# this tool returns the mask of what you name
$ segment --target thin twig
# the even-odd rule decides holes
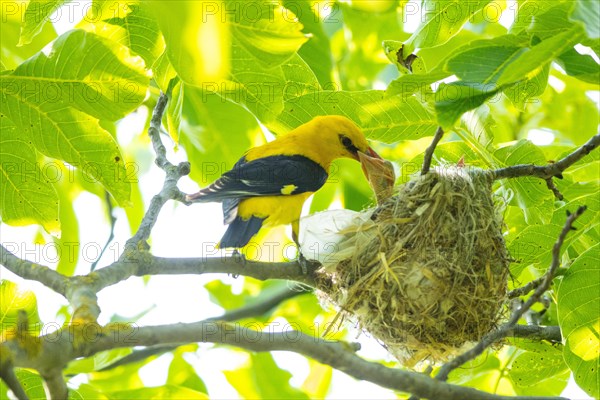
[[[185,196],[177,187],[177,183],[181,177],[190,173],[190,164],[185,162],[175,165],[169,162],[166,156],[166,149],[160,137],[162,117],[166,108],[168,99],[168,95],[161,92],[154,109],[149,128],[148,133],[151,139],[156,155],[156,164],[165,171],[166,175],[161,191],[153,197],[149,206],[135,235],[126,242],[126,251],[122,254],[126,257],[130,256],[127,250],[134,251],[147,249],[146,241],[149,237],[152,229],[164,204],[170,200],[174,200],[185,202]]]
[[[508,321],[496,330],[489,333],[474,347],[443,365],[436,376],[436,380],[446,381],[450,372],[481,354],[486,348],[510,334],[523,314],[534,304],[538,301],[545,291],[549,288],[556,271],[560,264],[560,250],[566,236],[570,230],[572,230],[574,221],[585,211],[586,207],[581,205],[575,213],[568,215],[566,222],[559,236],[552,249],[552,261],[550,266],[539,285],[529,299],[517,310],[513,313]]]
[[[443,136],[444,132],[442,128],[438,127],[433,139],[430,145],[426,150],[424,154],[424,158],[422,166],[421,175],[425,175],[429,172],[433,155],[436,147],[439,142]]]
[[[558,200],[562,200],[565,198],[564,197],[557,187],[555,185],[552,178],[547,178],[546,180],[545,178],[546,184],[548,189],[552,191],[555,196]]]
[[[535,279],[521,287],[517,288],[514,289],[508,292],[507,296],[510,300],[511,299],[522,296],[527,294],[533,290],[541,284],[544,279],[544,275],[542,277]]]
[[[222,316],[209,318],[205,321],[222,321],[229,322],[263,315],[287,300],[303,294],[311,292],[310,290],[303,288],[292,289],[286,286],[276,292],[267,298],[254,303],[249,304],[234,310],[229,311],[222,315]]]
[[[206,322],[217,321],[230,322],[263,315],[287,300],[302,294],[311,292],[305,289],[292,289],[286,286],[284,287],[267,298],[252,304],[244,306],[226,313],[219,317],[214,317],[203,320]],[[173,350],[186,343],[179,344],[150,346],[139,350],[135,350],[130,354],[103,368],[99,371],[106,371],[124,365],[143,360],[149,357],[159,355]]]

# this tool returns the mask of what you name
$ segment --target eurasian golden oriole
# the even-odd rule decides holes
[[[248,150],[235,165],[212,184],[196,193],[185,197],[190,202],[222,202],[224,219],[224,224],[229,225],[219,244],[219,248],[240,248],[246,245],[262,226],[272,226],[292,223],[292,239],[298,244],[299,222],[303,204],[309,196],[323,186],[327,179],[330,166],[333,160],[344,157],[363,162],[367,157],[382,158],[370,148],[362,131],[349,119],[339,116],[320,116],[265,144]],[[369,171],[363,166],[366,175]]]

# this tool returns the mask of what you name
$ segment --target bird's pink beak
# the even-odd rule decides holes
[[[359,160],[364,173],[376,195],[379,203],[392,195],[395,181],[395,175],[392,163],[384,159],[371,149],[370,148],[365,152],[358,152]]]
[[[377,168],[379,164],[376,160],[383,160],[381,156],[375,152],[372,148],[368,147],[365,152],[358,151],[358,156],[363,172],[368,180],[370,172]]]

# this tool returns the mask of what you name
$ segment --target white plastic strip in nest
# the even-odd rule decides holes
[[[300,223],[300,248],[303,255],[309,259],[314,259],[320,262],[326,270],[335,267],[339,261],[346,258],[353,253],[353,239],[357,231],[366,227],[370,221],[372,209],[361,212],[343,210],[330,210],[317,213],[301,218]]]

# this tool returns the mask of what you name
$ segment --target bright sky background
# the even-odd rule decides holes
[[[140,325],[166,324],[180,322],[192,322],[221,314],[223,310],[211,302],[203,285],[217,278],[241,290],[242,278],[234,279],[225,275],[216,274],[203,276],[161,276],[151,278],[146,285],[141,278],[132,278],[99,292],[99,304],[102,310],[99,322],[105,324],[114,313],[126,318],[148,311],[139,321]],[[169,201],[162,210],[152,235],[152,251],[156,256],[173,257],[202,257],[202,243],[216,243],[224,231],[220,204],[197,204],[189,207]],[[210,344],[201,344],[199,352],[185,356],[207,385],[212,398],[239,398],[238,393],[229,385],[220,371],[234,369],[242,365],[248,358],[242,353],[220,348],[212,349]],[[81,249],[88,243],[88,253],[81,256],[88,259],[79,264],[76,274],[86,274],[96,256],[96,249],[104,244],[109,234],[109,228],[105,215],[103,201],[88,193],[81,193],[74,204],[80,227]],[[328,398],[363,399],[387,399],[396,397],[393,392],[367,382],[357,381],[341,372],[335,370]],[[47,265],[54,266],[44,255],[54,258],[48,248],[31,244],[38,233],[38,226],[12,227],[2,224],[0,230],[2,243],[17,243],[21,252],[18,256]],[[67,303],[64,299],[39,283],[24,281],[2,268],[2,279],[8,279],[34,291],[38,297],[38,307],[42,321],[61,324],[65,321],[56,321],[56,311]],[[274,357],[279,366],[292,372],[291,384],[300,386],[309,373],[308,364],[303,357],[293,353],[275,351]],[[120,246],[131,236],[123,209],[117,209],[113,212],[117,218],[114,241],[98,266],[104,266],[115,260],[120,253]],[[166,354],[141,369],[140,374],[144,383],[153,386],[164,384],[172,356]],[[142,134],[146,109],[126,117],[119,127],[119,142],[125,147],[134,135]],[[139,177],[145,204],[160,190],[164,173],[154,165],[148,173]],[[358,354],[367,359],[392,359],[385,350],[373,340],[355,331],[363,348]],[[537,144],[549,144],[554,137],[551,131],[532,131],[528,138]],[[585,399],[589,397],[571,380],[563,394],[573,399]],[[56,28],[59,34],[75,26],[78,18],[54,18]],[[174,163],[186,160],[185,151],[173,152],[167,137],[162,137],[169,151],[169,160]],[[507,9],[500,20],[504,26],[510,26],[514,17],[514,0],[509,0]],[[184,192],[192,193],[198,190],[197,184],[185,176],[178,185]],[[70,5],[72,14],[77,17],[90,1],[81,1]],[[408,22],[407,30],[415,29],[418,23],[418,14]],[[86,382],[84,378],[71,381],[75,383]],[[148,146],[148,154],[154,154]]]

